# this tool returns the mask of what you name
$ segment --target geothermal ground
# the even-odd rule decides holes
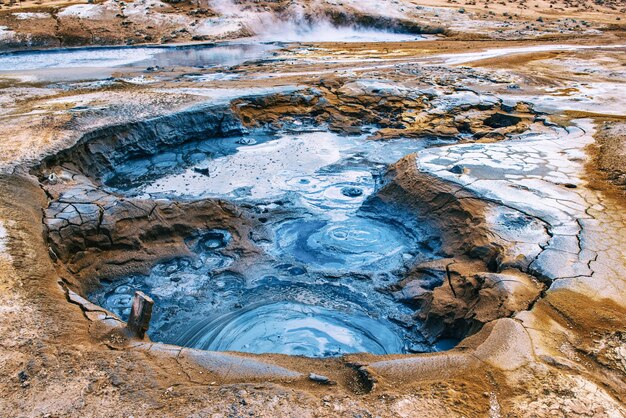
[[[0,338],[0,416],[421,417],[587,417],[626,417],[626,42],[623,1],[539,0],[496,2],[479,0],[323,1],[162,1],[28,2],[0,5]],[[134,311],[138,291],[154,303],[147,333],[136,332]]]

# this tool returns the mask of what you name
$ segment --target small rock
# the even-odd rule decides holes
[[[466,170],[465,169],[465,168],[459,165],[456,165],[449,169],[449,172],[456,174],[464,174]]]
[[[257,143],[257,141],[253,138],[242,138],[237,141],[239,144],[246,145],[253,145]]]
[[[18,378],[22,387],[25,388],[29,386],[30,385],[29,378],[28,374],[24,371],[20,371],[18,374]]]
[[[120,376],[116,374],[113,374],[110,376],[111,380],[111,384],[116,387],[118,387],[122,385],[123,383],[123,381]]]
[[[345,187],[341,189],[341,192],[344,196],[349,197],[358,197],[362,195],[363,194],[363,190],[357,187]]]
[[[204,168],[194,167],[193,170],[198,173],[203,175],[208,176],[210,175],[209,168]]]
[[[317,383],[323,384],[326,385],[335,385],[336,383],[325,376],[316,374],[315,373],[310,373],[309,378],[309,379]]]

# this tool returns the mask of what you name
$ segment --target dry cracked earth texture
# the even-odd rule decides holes
[[[184,1],[5,2],[0,14],[0,192],[0,416],[127,416],[470,417],[625,417],[626,411],[626,46],[623,1],[514,1],[508,2],[439,0],[363,1]],[[221,251],[230,258],[253,260],[237,268],[254,270],[265,254],[260,242],[272,241],[265,222],[288,217],[280,204],[257,206],[220,198],[184,199],[125,194],[104,185],[107,174],[130,159],[157,155],[203,138],[241,136],[260,131],[272,134],[305,130],[322,131],[374,141],[420,140],[417,150],[393,161],[376,177],[376,189],[363,206],[394,205],[434,233],[439,256],[408,263],[402,277],[377,290],[412,312],[395,320],[407,329],[420,324],[426,342],[454,339],[458,344],[451,350],[381,355],[363,353],[328,358],[208,351],[130,337],[123,319],[89,299],[102,280],[149,273],[155,264],[178,257],[194,257],[187,240],[198,230],[228,230],[230,240]],[[88,46],[150,44],[152,48],[92,49]],[[26,50],[71,46],[88,48],[28,54]],[[182,49],[154,49],[158,44],[185,44]],[[216,54],[207,64],[196,47]],[[210,172],[210,166],[196,171],[199,177]]]

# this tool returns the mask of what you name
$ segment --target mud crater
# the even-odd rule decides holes
[[[155,340],[209,350],[283,353],[325,357],[355,352],[383,354],[435,350],[439,345],[429,343],[421,334],[409,308],[397,302],[383,289],[401,278],[413,263],[437,256],[426,227],[415,224],[408,215],[389,205],[367,204],[368,197],[375,193],[378,178],[389,162],[424,146],[420,141],[371,142],[362,137],[348,138],[326,132],[300,133],[231,137],[192,142],[178,148],[121,164],[104,181],[105,188],[117,194],[148,199],[226,199],[257,214],[270,213],[251,231],[253,243],[260,252],[241,256],[236,245],[225,251],[233,236],[226,230],[211,230],[185,241],[193,256],[160,263],[147,275],[134,275],[106,283],[90,294],[91,300],[126,319],[134,291],[141,290],[155,298],[157,305],[151,336]]]
[[[202,349],[326,357],[361,352],[384,354],[439,351],[453,347],[465,334],[478,328],[442,332],[442,322],[425,321],[412,301],[396,297],[397,285],[420,265],[450,256],[442,248],[440,226],[379,195],[382,179],[391,164],[428,146],[454,141],[431,136],[372,141],[377,128],[361,127],[361,135],[344,136],[310,124],[309,120],[288,131],[277,127],[246,128],[229,106],[210,106],[128,125],[102,129],[84,136],[77,145],[46,160],[38,173],[51,202],[44,215],[52,257],[67,269],[66,281],[91,301],[127,320],[134,291],[142,290],[157,302],[149,334],[151,340]],[[420,287],[431,290],[442,285],[445,277],[431,276]],[[500,119],[494,124],[510,123],[510,119]]]

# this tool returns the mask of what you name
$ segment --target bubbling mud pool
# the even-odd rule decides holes
[[[134,291],[141,290],[156,299],[150,335],[153,340],[209,350],[291,354],[315,357],[326,357],[358,352],[381,354],[434,351],[448,346],[449,342],[435,344],[424,338],[411,308],[395,301],[384,289],[401,279],[414,263],[437,257],[437,244],[430,231],[401,210],[372,199],[380,176],[389,164],[425,146],[420,140],[371,141],[361,137],[343,137],[327,132],[305,132],[272,136],[256,135],[234,138],[214,138],[186,144],[149,157],[126,161],[104,178],[105,187],[116,193],[131,197],[188,200],[218,198],[268,213],[256,243],[261,255],[245,255],[230,246],[233,238],[227,230],[200,231],[186,243],[195,256],[170,260],[156,265],[148,276],[136,275],[103,283],[89,298],[123,318],[128,317]]]

